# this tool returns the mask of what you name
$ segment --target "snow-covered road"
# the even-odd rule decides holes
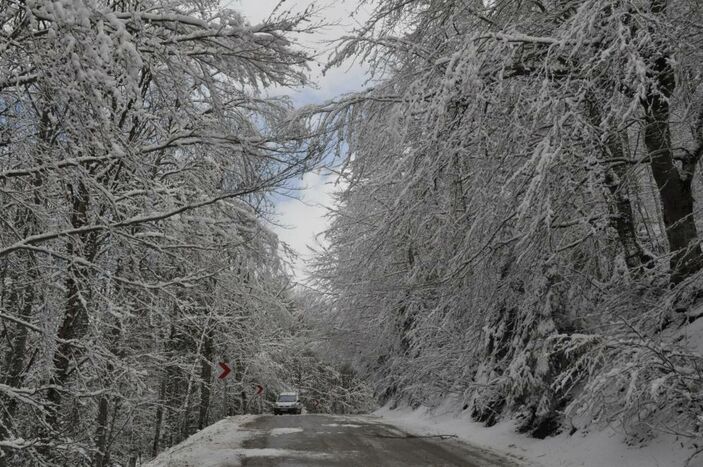
[[[149,467],[228,467],[240,465],[247,466],[451,466],[474,467],[514,467],[518,464],[485,451],[454,440],[440,437],[420,437],[409,434],[374,417],[358,416],[303,415],[299,416],[255,416],[231,417],[213,425],[159,456]]]

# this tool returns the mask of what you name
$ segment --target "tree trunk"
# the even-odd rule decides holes
[[[107,395],[102,395],[99,400],[98,407],[98,413],[96,423],[97,427],[95,437],[96,453],[94,459],[94,467],[104,467],[109,465],[108,433],[112,434],[112,429],[108,430],[109,408],[109,399]],[[104,370],[105,376],[103,388],[109,387],[114,367],[113,363],[107,361]],[[121,329],[118,322],[112,327],[111,340],[111,347],[115,347],[121,335]],[[113,415],[112,419],[114,424],[119,406],[119,399],[115,398],[113,406]],[[124,356],[122,351],[111,349],[120,359]]]
[[[3,375],[0,381],[11,387],[17,387],[21,385],[23,379],[25,359],[27,350],[27,342],[29,330],[27,327],[17,323],[15,333],[11,340],[11,345],[8,349],[5,358]],[[19,310],[19,314],[18,318],[26,322],[31,321],[31,312],[35,294],[31,285],[24,286],[20,286],[11,292],[8,300],[7,307],[10,310]],[[13,416],[16,404],[14,399],[10,399],[4,411],[0,416]],[[29,283],[36,278],[35,272],[31,270],[28,275],[27,279]],[[36,267],[32,258],[28,256],[27,261],[28,267],[32,268]]]
[[[205,428],[208,424],[208,416],[210,403],[212,371],[213,345],[213,338],[212,331],[207,331],[203,345],[201,361],[201,375],[200,395],[199,418],[198,425],[199,429]]]
[[[25,370],[24,366],[27,352],[27,344],[29,329],[21,324],[17,324],[15,334],[7,351],[4,366],[3,376],[0,381],[10,387],[20,387],[24,378]],[[9,297],[10,307],[15,304],[20,311],[19,318],[26,322],[30,321],[34,295],[34,291],[30,285],[12,292]],[[7,438],[10,432],[17,409],[17,399],[2,395],[0,399],[0,405],[5,406],[0,413],[0,440]],[[10,452],[0,449],[0,467],[6,467],[6,456]],[[33,267],[32,258],[28,258],[28,266]],[[35,277],[34,273],[30,272],[29,277]]]
[[[613,202],[611,208],[610,220],[617,233],[620,242],[623,248],[625,263],[630,271],[637,274],[642,266],[651,263],[652,258],[644,252],[637,238],[635,221],[631,202],[625,190],[627,184],[622,180],[626,176],[624,168],[624,165],[619,165],[605,172],[605,183],[612,197]]]
[[[663,50],[661,55],[655,58],[652,66],[653,78],[656,84],[642,101],[645,111],[645,131],[644,140],[650,159],[650,166],[660,194],[663,216],[670,253],[671,280],[675,285],[701,269],[703,256],[698,239],[698,235],[693,212],[692,182],[696,163],[691,164],[684,161],[680,168],[676,165],[671,140],[669,100],[676,86],[674,71],[671,65],[671,57]],[[668,3],[664,0],[652,0],[652,13],[664,15]]]
[[[104,467],[107,456],[107,431],[109,408],[109,402],[107,396],[104,395],[99,398],[96,435],[96,452],[93,463],[94,467]]]
[[[650,264],[653,258],[644,252],[637,238],[636,225],[632,205],[627,192],[627,166],[623,164],[616,164],[611,168],[605,171],[605,184],[611,194],[612,200],[610,220],[617,233],[624,252],[626,265],[631,272],[636,272],[643,266]],[[613,159],[626,159],[623,136],[620,132],[608,134],[607,143],[607,150]]]
[[[698,235],[693,214],[693,203],[691,179],[682,177],[678,169],[674,164],[668,125],[661,122],[658,112],[652,112],[649,116],[645,133],[645,143],[651,158],[651,167],[660,195],[664,222],[671,255],[670,263],[671,271],[671,279],[673,283],[678,283],[701,269],[702,252],[698,240]]]
[[[53,358],[54,371],[51,382],[53,387],[48,391],[47,398],[53,405],[47,418],[48,424],[55,428],[62,399],[61,392],[56,388],[63,386],[71,372],[71,362],[78,363],[78,355],[79,351],[72,341],[82,336],[86,329],[88,320],[87,311],[84,306],[83,285],[88,280],[88,272],[85,267],[72,261],[68,268],[66,282],[67,295],[64,318],[59,328],[57,335],[58,345]],[[88,191],[83,183],[79,183],[78,190],[74,193],[70,186],[68,190],[72,204],[71,224],[75,229],[88,225],[88,208],[89,204]],[[67,257],[72,258],[81,254],[81,244],[87,250],[91,248],[89,244],[93,235],[78,235],[78,239],[69,239],[67,246]],[[93,254],[84,254],[85,259],[91,262]]]
[[[152,457],[156,457],[159,452],[160,444],[161,430],[163,419],[163,409],[165,401],[166,391],[166,375],[162,379],[159,392],[159,398],[156,412],[155,429],[153,442],[152,447]]]
[[[244,388],[244,370],[241,358],[235,357],[233,360],[234,367],[233,368],[233,379],[235,387]],[[246,393],[242,390],[236,401],[237,406],[233,407],[235,403],[228,403],[229,410],[228,415],[236,415],[245,413],[246,405]]]
[[[242,390],[240,393],[241,407],[241,414],[245,414],[248,413],[248,404],[247,395],[246,391]]]
[[[601,157],[604,161],[610,159],[616,161],[611,167],[604,167],[604,183],[610,194],[609,205],[609,222],[616,232],[624,253],[625,262],[630,272],[637,273],[641,266],[650,262],[652,258],[645,254],[637,238],[635,221],[631,202],[627,195],[627,166],[623,163],[627,158],[624,149],[625,142],[622,133],[613,128],[607,131]],[[593,126],[597,128],[601,127],[603,120],[597,99],[591,94],[587,102],[589,120]]]

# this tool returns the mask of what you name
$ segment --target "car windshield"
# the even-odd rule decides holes
[[[278,399],[279,402],[295,402],[297,398],[296,395],[280,395]]]

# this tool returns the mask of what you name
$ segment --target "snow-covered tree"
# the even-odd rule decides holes
[[[648,345],[660,335],[700,283],[701,250],[693,199],[701,186],[694,173],[702,151],[700,27],[703,11],[698,3],[685,0],[562,0],[482,2],[478,1],[369,1],[371,18],[353,34],[340,40],[330,66],[351,58],[367,61],[374,76],[371,88],[308,110],[318,135],[316,145],[346,156],[341,170],[350,187],[341,194],[327,237],[331,245],[318,259],[316,279],[331,299],[332,322],[346,333],[348,350],[367,375],[374,376],[378,395],[427,402],[456,394],[478,419],[491,424],[508,412],[521,419],[520,428],[540,437],[558,431],[565,413],[574,413],[586,397],[593,412],[606,413],[582,387],[598,380],[605,391],[604,375],[627,374],[610,389],[619,390],[629,381],[644,395],[648,382],[660,377],[673,382],[680,371],[691,376],[701,357],[684,351],[679,369],[666,371],[660,362],[676,352],[667,342],[665,350],[637,353],[642,366],[648,358],[655,372],[643,379],[624,363],[635,347]],[[682,426],[694,427],[699,375],[687,390],[677,386],[674,396],[646,416],[681,405]],[[628,410],[607,411],[631,417],[636,403],[627,399]]]
[[[293,43],[293,35],[306,29],[307,14],[277,16],[253,26],[235,12],[221,9],[216,1],[121,2],[48,0],[0,3],[0,199],[3,209],[0,231],[0,335],[0,465],[134,465],[139,455],[149,455],[218,417],[234,412],[234,390],[251,391],[239,369],[232,388],[213,387],[212,367],[219,358],[240,358],[237,369],[248,364],[243,356],[257,353],[262,341],[286,326],[270,313],[285,308],[288,279],[278,253],[278,240],[263,224],[271,208],[271,193],[305,171],[311,156],[301,142],[303,128],[289,120],[291,106],[287,99],[268,97],[267,88],[305,85],[308,56]]]

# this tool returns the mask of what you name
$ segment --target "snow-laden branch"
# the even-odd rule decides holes
[[[177,208],[152,214],[138,215],[121,221],[108,224],[91,225],[38,234],[27,237],[11,245],[0,249],[0,257],[5,256],[17,250],[40,243],[59,238],[101,231],[107,231],[167,219],[187,211],[211,205],[223,200],[240,197],[260,191],[267,186],[272,186],[277,179],[271,179],[265,184],[212,197],[199,201],[186,204]]]
[[[2,319],[10,321],[20,325],[38,333],[43,333],[42,329],[34,325],[14,316],[1,312],[0,313],[0,319]]]

